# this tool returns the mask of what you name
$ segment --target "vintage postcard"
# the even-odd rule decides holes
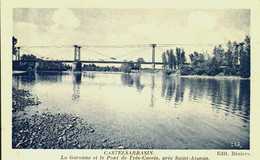
[[[257,71],[257,46],[260,42],[257,30],[259,14],[260,2],[224,1],[213,4],[207,1],[196,4],[179,2],[156,2],[149,5],[149,2],[103,3],[83,1],[76,2],[48,1],[40,3],[31,2],[1,1],[1,69],[2,159],[28,160],[32,159],[75,160],[244,160],[256,160],[257,154],[257,123],[257,86],[256,81]]]

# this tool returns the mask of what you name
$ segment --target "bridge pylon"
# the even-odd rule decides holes
[[[74,46],[74,61],[80,61],[80,52],[81,46],[75,45]]]
[[[82,69],[82,65],[80,61],[80,52],[81,46],[75,45],[74,46],[74,67],[73,71],[80,72]]]
[[[155,46],[156,48],[157,44],[151,44],[152,48],[152,64],[153,72],[155,69]]]
[[[20,53],[20,47],[17,47],[16,58],[17,61],[20,61],[21,60]]]

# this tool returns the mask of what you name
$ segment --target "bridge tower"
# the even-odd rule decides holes
[[[81,46],[75,45],[74,46],[74,61],[80,61],[80,52]]]
[[[21,61],[20,54],[20,47],[15,47],[13,50],[12,58],[13,60],[12,66],[13,64],[13,69],[19,69],[20,67],[20,62],[21,64],[20,59]]]
[[[152,64],[153,72],[155,69],[155,46],[156,48],[157,44],[151,44],[152,48]]]
[[[79,71],[79,73],[82,69],[82,65],[80,61],[80,52],[81,46],[75,45],[74,46],[74,66],[75,66],[73,71]]]
[[[19,61],[21,60],[20,53],[20,47],[17,47],[16,60]]]

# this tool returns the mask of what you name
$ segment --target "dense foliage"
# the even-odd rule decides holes
[[[250,77],[250,37],[246,35],[245,40],[239,43],[228,41],[225,48],[221,45],[215,46],[213,50],[212,55],[194,52],[189,55],[190,63],[186,63],[185,53],[183,49],[177,48],[175,54],[174,54],[172,49],[166,51],[162,53],[163,68],[167,70],[173,70],[179,69],[182,75],[207,75],[211,76],[222,75],[226,75],[231,76],[229,75],[240,76],[246,78]]]
[[[15,70],[32,71],[36,68],[37,68],[37,71],[64,71],[72,69],[70,68],[72,67],[66,64],[61,63],[63,62],[48,62],[36,57],[36,56],[31,54],[25,55],[24,53],[21,58],[21,62],[15,62],[13,65],[13,69]],[[27,62],[29,61],[37,61],[38,63],[37,67],[35,62]]]
[[[120,68],[120,71],[127,73],[130,73],[132,69],[133,70],[140,70],[141,68],[141,63],[145,61],[144,60],[143,58],[139,58],[135,61],[137,62],[131,61],[130,61],[127,63],[123,63]]]
[[[98,66],[94,64],[84,64],[82,68],[83,71],[96,71],[111,72],[117,72],[121,70],[117,67],[111,66]]]

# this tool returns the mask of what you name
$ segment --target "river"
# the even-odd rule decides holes
[[[180,149],[249,149],[250,109],[250,80],[234,79],[217,79],[193,77],[181,77],[167,76],[161,73],[134,73],[130,74],[118,73],[90,72],[85,72],[81,74],[68,73],[64,74],[38,74],[33,76],[19,74],[13,76],[13,87],[23,89],[30,90],[32,94],[37,95],[42,103],[36,107],[27,107],[25,111],[41,113],[47,112],[56,113],[67,113],[74,114],[84,119],[89,123],[95,127],[98,132],[115,141],[120,141],[124,145],[130,148]]]

